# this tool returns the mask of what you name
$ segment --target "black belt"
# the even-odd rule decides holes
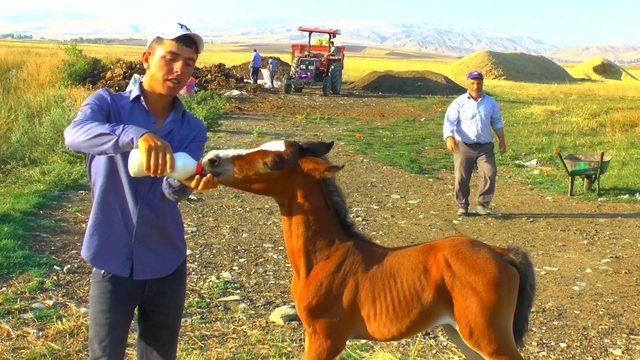
[[[477,143],[464,143],[465,145],[470,146],[481,146],[491,144],[491,142],[485,143],[475,142]]]

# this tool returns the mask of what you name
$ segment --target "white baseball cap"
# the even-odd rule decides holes
[[[187,35],[191,37],[196,44],[197,48],[197,53],[200,54],[203,50],[204,46],[204,42],[201,36],[195,33],[186,25],[181,23],[176,22],[174,23],[170,23],[152,33],[148,38],[147,45],[147,50],[155,39],[159,37],[163,39],[174,40],[179,37],[183,35]]]

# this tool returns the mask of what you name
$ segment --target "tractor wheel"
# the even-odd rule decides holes
[[[293,91],[297,93],[301,93],[303,90],[303,86],[293,86]]]
[[[283,90],[285,94],[290,94],[292,89],[292,82],[290,76],[291,75],[284,75],[282,83]]]
[[[330,92],[331,84],[331,74],[329,74],[323,79],[322,90],[323,96],[328,96]]]
[[[332,65],[329,72],[331,77],[331,92],[334,94],[340,94],[341,90],[342,82],[342,65],[341,63],[337,63],[333,65]]]

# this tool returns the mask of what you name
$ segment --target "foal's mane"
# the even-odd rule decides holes
[[[349,216],[349,212],[346,203],[345,197],[342,191],[336,182],[334,178],[323,178],[322,183],[325,191],[325,195],[328,201],[330,206],[333,210],[340,225],[345,234],[357,241],[372,242],[370,238],[359,230],[357,228]]]

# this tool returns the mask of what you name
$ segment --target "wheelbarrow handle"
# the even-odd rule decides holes
[[[557,155],[559,158],[568,175],[571,175],[569,170],[559,150],[556,150]]]
[[[605,154],[606,153],[602,152],[600,154],[597,171],[596,177],[599,178],[601,174],[602,165],[604,161]]]
[[[602,166],[604,159],[605,153],[601,151],[600,156],[596,177],[597,183],[597,196],[599,197],[601,193],[600,188],[600,178],[602,170]]]

